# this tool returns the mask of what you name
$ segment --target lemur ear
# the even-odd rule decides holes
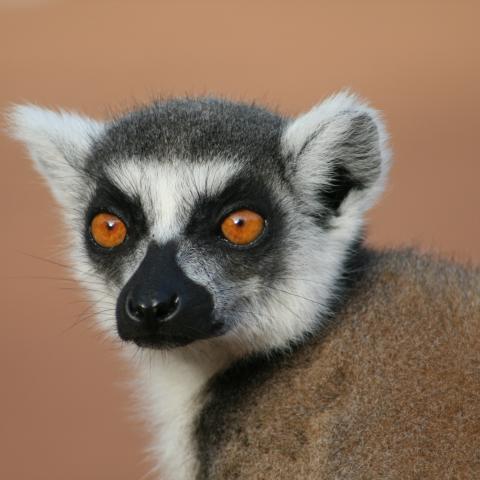
[[[354,95],[347,92],[342,92],[328,98],[308,112],[299,116],[286,126],[282,139],[282,148],[288,159],[289,175],[309,212],[321,221],[337,221],[345,216],[359,216],[370,207],[383,189],[390,161],[390,154],[387,144],[387,135],[378,113],[360,100]]]
[[[69,202],[76,189],[81,188],[84,163],[93,142],[100,136],[104,129],[104,124],[76,114],[62,111],[57,112],[31,105],[17,105],[12,108],[7,115],[11,135],[25,144],[32,159],[37,169],[47,181],[56,199],[61,203]]]

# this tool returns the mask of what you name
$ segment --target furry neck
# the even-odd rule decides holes
[[[195,422],[205,402],[205,398],[202,392],[209,381],[215,374],[228,368],[235,360],[235,356],[232,352],[219,349],[214,349],[207,352],[200,348],[192,348],[184,347],[165,352],[150,351],[137,364],[137,391],[140,390],[139,398],[153,441],[149,452],[162,479],[169,480],[193,480],[198,470],[198,464],[194,428]]]

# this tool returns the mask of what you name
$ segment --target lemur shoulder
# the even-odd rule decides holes
[[[78,280],[88,287],[94,281],[97,289],[89,289],[101,329],[124,342],[125,358],[133,367],[140,408],[146,412],[153,439],[152,452],[162,480],[266,479],[475,478],[480,475],[480,333],[480,270],[409,251],[370,251],[362,243],[364,216],[384,187],[390,163],[387,135],[379,113],[350,93],[339,93],[293,120],[257,106],[212,98],[188,98],[158,101],[102,123],[73,113],[48,111],[31,105],[14,107],[9,116],[12,134],[25,143],[38,170],[44,176],[63,210],[72,261]]]
[[[480,271],[466,269],[450,262],[404,249],[404,251],[364,252],[363,267],[347,299],[324,331],[290,354],[254,359],[238,364],[214,379],[206,391],[208,402],[197,424],[197,432],[203,477],[216,480],[228,478],[378,479],[472,479],[480,476],[479,348],[480,344]]]

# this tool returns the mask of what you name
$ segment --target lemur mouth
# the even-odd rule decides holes
[[[142,335],[134,335],[127,337],[120,335],[123,340],[134,342],[139,347],[153,349],[171,349],[177,347],[185,346],[199,340],[203,340],[223,335],[228,329],[223,321],[211,321],[209,329],[201,334],[186,335],[177,334],[175,333],[159,332]]]
[[[133,338],[131,339],[137,346],[142,348],[157,349],[157,350],[164,349],[170,349],[178,347],[187,345],[195,341],[195,339],[189,338],[182,336],[148,335],[150,336],[144,336]]]

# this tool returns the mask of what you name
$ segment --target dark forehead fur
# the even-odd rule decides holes
[[[228,157],[249,163],[281,166],[280,138],[286,119],[267,110],[251,104],[239,103],[213,98],[189,98],[158,101],[129,113],[111,122],[104,137],[94,147],[93,156],[96,161],[134,157],[153,157],[161,160],[173,157],[197,161],[214,157]]]

